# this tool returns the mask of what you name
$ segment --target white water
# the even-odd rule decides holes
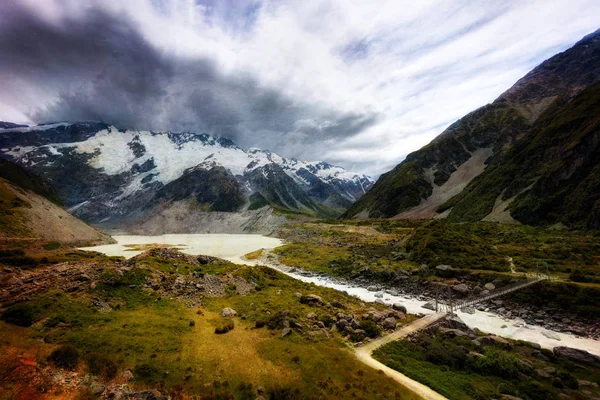
[[[584,338],[580,338],[570,334],[551,331],[539,326],[526,324],[522,319],[507,319],[489,312],[476,311],[473,315],[459,311],[457,315],[471,328],[477,328],[484,332],[495,334],[499,336],[515,340],[524,340],[540,344],[544,348],[551,349],[558,346],[564,346],[581,349],[600,356],[600,341]],[[306,276],[298,273],[291,269],[269,265],[292,277],[304,281],[346,292],[364,301],[372,302],[380,300],[389,305],[399,303],[405,306],[409,314],[430,314],[434,312],[422,307],[427,301],[403,295],[397,296],[391,295],[383,291],[369,291],[365,288],[354,285],[350,282],[321,276]],[[383,295],[383,297],[376,297],[376,295]],[[560,340],[551,339],[555,337]]]
[[[172,234],[157,236],[132,236],[128,235],[112,236],[118,242],[114,244],[83,248],[83,250],[98,251],[110,256],[123,256],[129,259],[142,251],[131,251],[124,245],[135,244],[165,244],[177,246],[183,252],[194,255],[203,254],[223,258],[237,264],[256,264],[256,262],[243,259],[244,254],[263,248],[270,249],[282,245],[283,241],[279,239],[257,235],[235,234]],[[574,335],[550,331],[540,326],[528,325],[518,319],[505,319],[488,312],[475,311],[474,315],[458,312],[459,317],[470,327],[511,339],[525,340],[538,343],[543,347],[551,349],[557,346],[566,346],[581,349],[600,356],[600,341],[575,337]],[[429,314],[434,312],[422,307],[427,301],[409,296],[394,296],[384,292],[373,292],[346,281],[324,276],[303,275],[296,270],[273,265],[268,265],[291,277],[320,286],[331,288],[345,292],[367,302],[381,300],[387,304],[399,303],[405,306],[410,314]],[[561,339],[557,340],[546,337],[543,333]]]

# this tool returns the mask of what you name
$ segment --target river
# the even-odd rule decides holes
[[[240,234],[168,234],[170,235],[150,236],[118,235],[112,237],[118,242],[114,244],[83,248],[81,249],[101,252],[110,256],[123,256],[128,259],[142,252],[131,249],[128,245],[157,244],[173,245],[185,253],[194,255],[203,254],[223,258],[237,264],[256,264],[257,262],[243,259],[244,254],[263,248],[269,249],[282,245],[284,240],[260,235]],[[600,356],[600,341],[577,337],[571,334],[550,331],[540,326],[530,325],[519,319],[507,319],[488,312],[476,311],[472,314],[457,312],[458,316],[470,327],[510,339],[523,340],[539,343],[542,347],[550,349],[557,346],[566,346],[581,349]],[[428,300],[403,295],[397,296],[381,291],[370,291],[363,287],[356,286],[351,282],[326,276],[311,274],[291,268],[274,265],[268,265],[293,278],[342,291],[368,302],[381,301],[390,305],[396,303],[404,305],[410,314],[429,314],[434,312],[422,307]]]

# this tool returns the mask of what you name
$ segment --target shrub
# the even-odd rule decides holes
[[[157,380],[159,373],[158,369],[152,365],[147,363],[143,363],[138,365],[134,368],[134,375],[135,379],[142,381],[149,382],[153,382]]]
[[[28,327],[32,325],[34,321],[34,308],[27,304],[18,304],[8,308],[8,309],[4,311],[0,317],[2,321],[15,325],[24,327]]]
[[[53,250],[57,249],[61,247],[61,245],[59,242],[53,241],[43,245],[43,248],[46,250]]]
[[[577,379],[571,374],[567,372],[559,372],[558,377],[563,384],[570,389],[575,390],[579,389],[579,383]]]
[[[445,346],[440,343],[433,343],[425,350],[425,356],[428,362],[445,365],[456,369],[463,368],[467,358],[467,352],[459,346],[450,343]]]
[[[521,366],[519,359],[515,355],[490,347],[486,349],[484,357],[478,359],[475,363],[475,369],[481,373],[494,375],[505,378],[512,378],[518,376]]]
[[[360,321],[360,329],[364,330],[366,332],[367,336],[371,338],[375,338],[379,336],[380,335],[382,330],[381,329],[376,323],[370,320]]]
[[[261,328],[265,326],[266,324],[267,323],[263,320],[256,320],[255,324],[255,328]]]
[[[215,328],[215,333],[218,334],[224,334],[234,329],[234,325],[233,321],[229,320],[223,322]]]
[[[65,345],[60,345],[57,349],[53,350],[48,359],[52,362],[58,367],[72,370],[76,368],[79,360],[79,351],[72,345],[67,344]]]
[[[118,369],[115,363],[111,359],[106,356],[102,354],[96,353],[91,353],[86,356],[86,362],[88,366],[88,370],[92,375],[101,376],[107,379],[111,379],[115,377],[117,373]]]

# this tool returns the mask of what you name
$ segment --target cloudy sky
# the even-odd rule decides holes
[[[262,1],[236,0],[0,0],[0,120],[31,124],[53,121],[98,120],[138,129],[206,132],[231,138],[241,146],[266,148],[283,155],[312,160],[322,159],[351,169],[376,175],[393,167],[409,153],[428,143],[452,122],[476,108],[490,102],[541,61],[571,46],[584,35],[600,28],[600,0],[392,0]]]

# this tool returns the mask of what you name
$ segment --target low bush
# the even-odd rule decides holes
[[[15,325],[25,327],[31,326],[34,322],[34,308],[27,304],[22,303],[10,307],[4,311],[0,317],[0,320]]]
[[[159,370],[154,366],[150,364],[146,363],[138,364],[134,369],[134,378],[137,380],[147,382],[154,382],[158,380],[159,376]]]
[[[365,320],[360,322],[360,329],[364,330],[366,332],[367,336],[371,338],[375,338],[379,336],[380,335],[382,331],[380,327],[374,322],[369,320]]]
[[[513,378],[518,376],[521,369],[521,364],[518,358],[514,355],[494,348],[488,347],[485,352],[485,356],[478,359],[475,363],[475,369],[480,373],[493,375],[508,379]]]
[[[233,321],[229,320],[221,323],[215,328],[215,333],[218,334],[224,334],[234,329],[234,325]]]
[[[65,345],[60,345],[57,349],[53,350],[48,359],[58,367],[71,370],[74,370],[77,366],[79,359],[79,351],[72,345],[67,344]]]
[[[88,371],[93,375],[100,376],[106,379],[110,379],[114,378],[117,374],[118,369],[115,363],[111,359],[106,356],[102,354],[96,353],[89,353],[85,358],[88,367]]]

